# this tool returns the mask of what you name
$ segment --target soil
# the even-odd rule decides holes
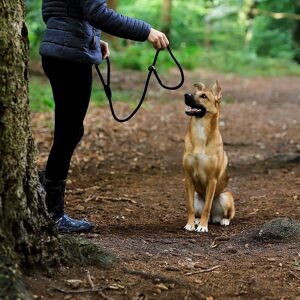
[[[179,92],[164,92],[153,80],[146,104],[134,119],[125,124],[117,124],[112,118],[108,108],[91,106],[86,119],[85,135],[73,158],[68,184],[66,212],[73,217],[89,219],[96,226],[92,232],[81,236],[114,252],[120,260],[112,269],[105,270],[94,267],[84,268],[79,266],[71,268],[64,267],[49,276],[38,273],[27,276],[26,281],[36,299],[268,299],[300,299],[300,239],[290,238],[281,240],[255,239],[248,233],[273,219],[287,217],[300,222],[300,170],[299,166],[300,146],[300,78],[293,77],[275,78],[247,78],[219,74],[209,71],[197,70],[186,74],[186,84]],[[208,234],[185,232],[186,214],[184,186],[181,162],[184,144],[183,140],[189,119],[184,112],[183,93],[192,90],[193,83],[200,81],[211,83],[217,78],[222,85],[224,98],[222,106],[221,131],[230,163],[230,178],[229,187],[235,198],[236,216],[229,227],[210,225]],[[51,144],[52,128],[52,113],[33,113],[32,124],[39,151],[39,167],[44,167]],[[142,90],[141,73],[128,71],[127,74],[115,71],[114,87]],[[133,108],[118,102],[116,108],[119,115],[124,115]],[[175,84],[177,76],[177,70],[172,70],[165,78]],[[91,281],[99,291],[78,293],[78,289],[91,289]],[[54,289],[63,289],[66,293]]]

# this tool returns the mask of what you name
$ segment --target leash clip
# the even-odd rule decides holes
[[[154,65],[150,65],[148,68],[149,71],[156,71],[156,69]]]

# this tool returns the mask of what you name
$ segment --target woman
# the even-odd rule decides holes
[[[149,40],[156,49],[165,49],[169,43],[167,37],[162,33],[152,28],[146,22],[121,15],[108,8],[105,0],[43,0],[42,11],[43,19],[47,26],[40,48],[43,68],[45,73],[49,79],[52,88],[55,105],[55,124],[53,144],[48,159],[45,173],[42,182],[46,192],[46,203],[49,214],[56,223],[57,229],[62,232],[78,232],[89,231],[93,226],[85,220],[74,220],[64,213],[64,197],[66,181],[72,154],[84,133],[83,123],[90,99],[92,83],[92,65],[101,63],[102,58],[109,57],[109,49],[108,44],[100,39],[100,30],[119,37],[139,41]]]

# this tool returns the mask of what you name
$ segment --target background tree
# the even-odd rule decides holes
[[[118,40],[117,38],[111,35],[107,34],[104,33],[104,38],[102,39],[110,41],[116,49],[119,49],[119,45]],[[116,11],[118,7],[118,0],[108,0],[107,3],[108,7],[109,7],[115,10]]]
[[[28,94],[28,75],[27,71],[28,61],[28,45],[27,30],[24,20],[24,3],[20,0],[13,1],[7,0],[0,0],[0,7],[0,124],[0,241],[0,299],[30,299],[18,278],[18,266],[22,269],[31,268],[36,265],[52,265],[57,258],[54,253],[57,249],[57,241],[51,224],[46,214],[44,204],[42,200],[42,194],[38,192],[38,184],[35,163],[36,150],[30,129]]]
[[[162,30],[171,40],[171,34],[172,16],[172,0],[163,0],[162,7]]]
[[[298,20],[297,20],[293,37],[294,39],[294,49],[295,53],[294,58],[296,62],[300,63],[300,19]],[[295,1],[295,14],[299,15],[300,17],[300,0],[296,0],[298,1]]]

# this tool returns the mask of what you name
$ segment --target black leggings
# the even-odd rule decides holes
[[[49,79],[52,89],[55,105],[55,121],[54,138],[53,143],[47,163],[46,172],[46,178],[55,181],[66,180],[72,155],[77,145],[81,139],[84,133],[83,123],[89,104],[91,94],[92,82],[92,65],[76,63],[54,58],[46,57],[42,57],[42,63],[44,71]]]

